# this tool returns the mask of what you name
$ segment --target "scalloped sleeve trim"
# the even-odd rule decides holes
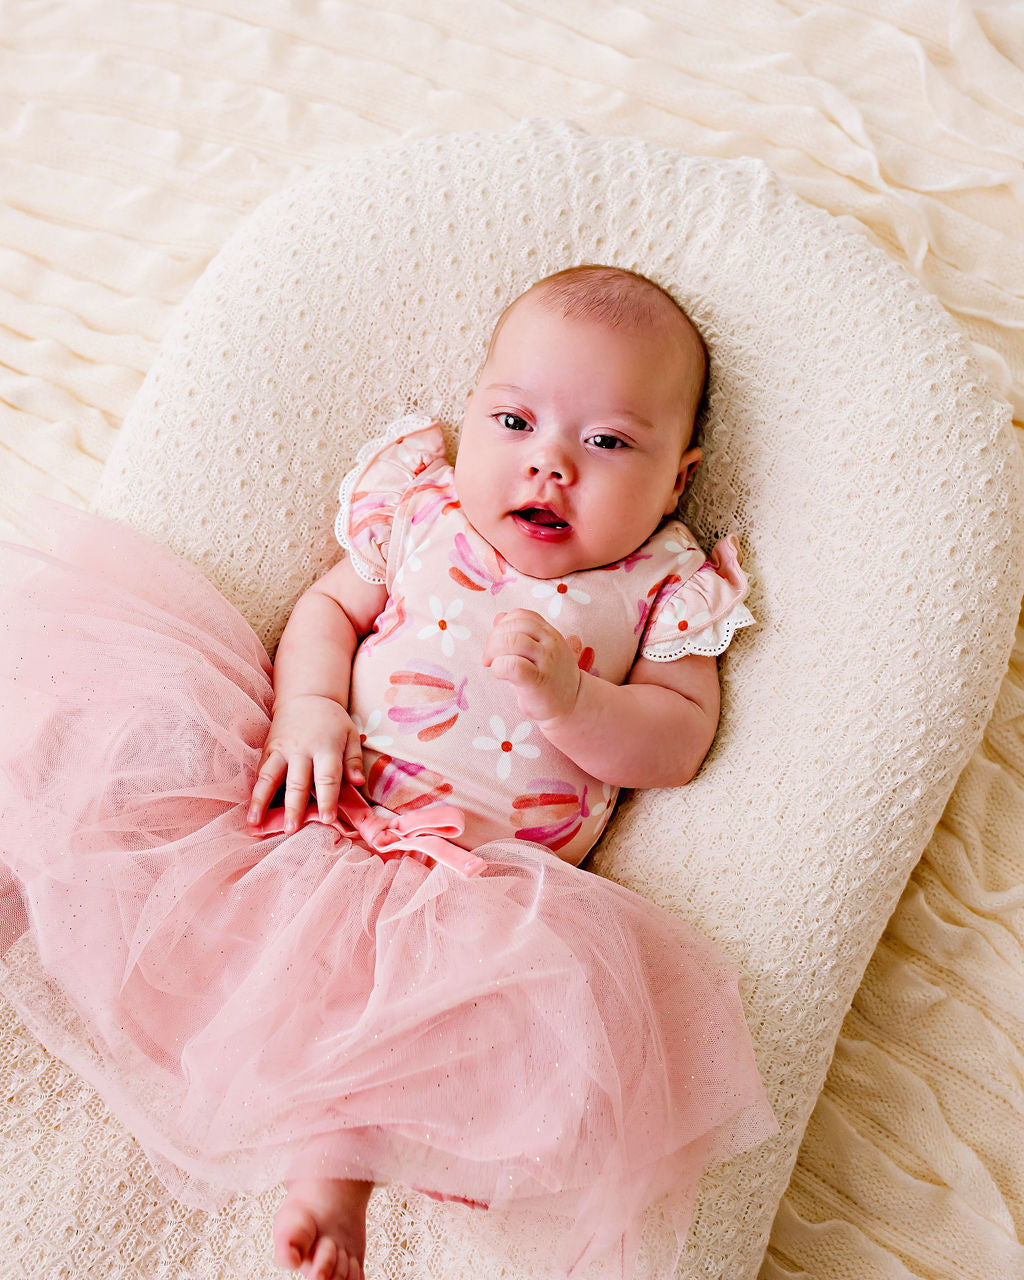
[[[653,661],[672,661],[691,654],[698,654],[706,656],[718,656],[728,647],[736,630],[755,624],[756,620],[743,604],[737,604],[728,614],[714,622],[710,623],[694,634],[688,634],[682,640],[647,646],[641,650],[641,656]]]
[[[755,619],[742,602],[749,591],[749,582],[742,570],[739,542],[731,533],[716,544],[710,556],[699,569],[679,585],[674,592],[660,600],[652,611],[640,650],[640,656],[653,661],[671,661],[692,654],[717,657],[727,648],[737,630],[754,624]]]
[[[384,434],[369,441],[360,449],[353,466],[344,477],[339,492],[339,510],[334,525],[335,537],[348,554],[356,573],[367,582],[377,585],[386,584],[386,569],[392,529],[398,505],[416,477],[434,463],[445,461],[444,441],[438,424],[425,415],[408,415],[392,423]]]

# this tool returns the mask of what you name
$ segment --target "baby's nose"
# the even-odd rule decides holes
[[[528,468],[528,473],[531,479],[540,478],[565,484],[572,483],[574,478],[574,471],[572,463],[568,455],[560,451],[555,451],[534,457]]]

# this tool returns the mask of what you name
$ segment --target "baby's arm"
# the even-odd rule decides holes
[[[536,722],[547,739],[586,772],[611,785],[643,788],[681,785],[693,779],[711,744],[718,724],[720,694],[716,659],[694,654],[664,664],[638,658],[625,685],[618,686],[578,669],[574,653],[559,632],[537,614],[520,608],[502,616],[485,644],[484,661],[496,676],[514,684],[522,711]]]
[[[386,587],[361,580],[346,558],[313,584],[296,603],[281,639],[274,664],[274,698],[273,715],[246,820],[255,827],[264,819],[271,798],[286,776],[285,831],[296,831],[306,810],[312,783],[315,787],[320,817],[328,822],[335,817],[343,772],[355,786],[363,782],[360,739],[347,710],[352,660],[357,644],[371,629],[387,600]]]

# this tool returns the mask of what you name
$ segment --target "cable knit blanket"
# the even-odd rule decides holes
[[[262,198],[312,166],[400,136],[510,126],[525,116],[569,117],[594,134],[633,135],[700,156],[759,156],[801,197],[843,218],[909,268],[962,326],[994,383],[1024,421],[1024,16],[1019,5],[883,0],[821,5],[805,0],[641,0],[614,6],[591,0],[445,0],[283,5],[266,0],[10,0],[0,8],[0,534],[25,541],[32,495],[43,493],[85,506],[175,308],[238,223]],[[1007,1277],[1024,1274],[1024,789],[1024,632],[1020,636],[984,742],[967,767],[878,949],[850,1012],[762,1266],[762,1278]],[[254,1241],[266,1253],[270,1205],[248,1217],[169,1216],[134,1144],[111,1128],[103,1151],[68,1142],[103,1110],[100,1101],[39,1049],[4,1007],[0,1276],[207,1277],[244,1274]]]

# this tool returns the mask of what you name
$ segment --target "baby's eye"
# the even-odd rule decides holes
[[[495,416],[497,421],[500,426],[509,430],[518,431],[528,430],[529,424],[521,417],[512,413],[500,413]]]
[[[604,433],[599,433],[590,438],[591,443],[602,449],[610,449],[623,448],[627,447],[626,442],[616,436]]]

